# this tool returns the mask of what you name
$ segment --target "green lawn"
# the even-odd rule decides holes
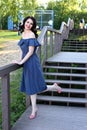
[[[5,30],[0,30],[0,43],[2,43],[9,40],[16,40],[20,38],[20,36],[19,36],[17,31],[13,31]]]
[[[0,30],[0,43],[2,43],[6,41],[12,40],[16,40],[20,39],[21,36],[17,34],[19,33],[16,31],[2,30]],[[38,35],[40,32],[41,31],[38,31]]]

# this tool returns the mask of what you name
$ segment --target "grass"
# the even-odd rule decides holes
[[[11,128],[17,120],[25,110],[26,109],[25,100],[25,94],[24,93],[20,93],[19,89],[20,85],[22,70],[23,69],[19,69],[15,71],[10,74],[10,99],[11,99],[10,103],[11,109],[10,107],[11,113]],[[1,88],[0,91],[0,117],[2,116],[1,105]],[[2,122],[2,118],[0,118],[0,126],[0,130],[2,130],[2,124],[1,126]],[[1,79],[0,81],[0,87],[1,85]]]
[[[19,40],[21,38],[20,34],[19,36],[17,31],[1,30],[0,31],[0,47],[2,43],[3,45],[3,43],[8,41],[11,40]],[[40,34],[40,31],[36,32],[39,34]]]
[[[13,125],[25,110],[26,109],[25,102],[25,94],[24,93],[20,93],[19,88],[20,88],[20,84],[22,72],[22,69],[18,69],[20,70],[17,70],[13,72],[12,73],[10,77],[11,77],[10,90],[11,104],[11,126],[13,126]]]
[[[9,40],[17,40],[21,37],[19,36],[17,31],[12,31],[4,30],[0,30],[0,43],[2,43]]]
[[[5,30],[0,30],[0,49],[1,51],[4,47],[4,43],[9,41],[12,40],[19,40],[21,36],[19,36],[17,31],[13,31]]]

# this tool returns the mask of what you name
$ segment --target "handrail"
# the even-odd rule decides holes
[[[71,31],[74,27],[74,21],[72,19],[68,18],[68,22],[67,23],[63,22],[61,23],[60,30],[57,30],[52,28],[48,26],[44,26],[38,38],[38,40],[41,44],[41,42],[43,39],[43,38],[45,35],[47,31],[48,29],[48,31],[52,31],[56,33],[62,34],[64,27],[64,26],[69,27],[71,27],[70,24],[73,24],[72,28],[69,28]]]
[[[37,53],[41,60],[41,63],[44,64],[45,60],[50,57],[54,55],[56,53],[60,52],[61,50],[62,43],[63,39],[67,38],[69,33],[69,29],[70,31],[73,27],[73,23],[71,19],[69,17],[68,22],[69,23],[62,22],[60,29],[61,30],[56,30],[50,27],[46,26],[43,28],[37,40],[38,40],[41,45],[42,46],[38,48]],[[10,64],[3,67],[0,67],[0,73],[1,81],[2,97],[2,124],[3,130],[11,130],[10,125],[10,76],[9,76],[11,72],[16,70],[22,67],[23,66],[20,66],[16,64]],[[29,104],[28,101],[29,103],[28,96],[26,99],[26,104]]]
[[[9,74],[9,73],[18,69],[21,67],[23,67],[16,64],[8,64],[10,65],[6,65],[2,67],[0,67],[0,77],[2,77],[7,74]]]

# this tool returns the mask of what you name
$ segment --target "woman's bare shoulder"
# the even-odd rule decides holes
[[[26,34],[23,32],[22,34],[22,38],[26,38],[24,39],[29,38],[35,38],[35,35],[32,31]]]
[[[35,38],[35,34],[32,32],[31,31],[30,36],[31,38]]]

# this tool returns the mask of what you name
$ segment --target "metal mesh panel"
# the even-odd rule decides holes
[[[52,10],[34,10],[36,11],[27,10],[29,11],[25,10],[24,11],[20,11],[19,16],[19,21],[23,20],[23,18],[29,15],[31,15],[35,17],[37,21],[37,26],[40,28],[38,29],[42,29],[44,25],[45,26],[51,26],[53,29],[54,15],[54,11]]]

